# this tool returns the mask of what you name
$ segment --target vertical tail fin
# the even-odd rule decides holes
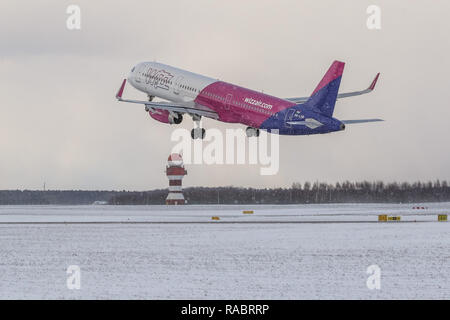
[[[338,61],[334,61],[331,66],[310,97],[305,104],[313,108],[317,109],[323,114],[329,117],[333,115],[335,105],[343,72],[345,63]]]

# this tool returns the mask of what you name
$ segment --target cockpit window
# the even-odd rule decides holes
[[[131,72],[135,72],[134,71],[136,67],[133,67],[131,71]]]

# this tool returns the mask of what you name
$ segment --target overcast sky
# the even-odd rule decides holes
[[[153,121],[140,106],[116,102],[114,96],[122,80],[137,62],[154,60],[281,97],[309,96],[334,59],[347,62],[340,92],[367,88],[375,73],[382,72],[378,86],[373,94],[337,101],[334,117],[342,119],[381,118],[386,122],[350,126],[343,132],[314,136],[281,136],[280,169],[276,176],[261,176],[257,165],[187,166],[188,175],[184,180],[184,186],[220,186],[287,187],[294,182],[360,180],[408,181],[436,179],[450,180],[450,155],[449,20],[450,4],[449,0],[421,1],[408,0],[278,1],[255,0],[237,1],[196,0],[192,1],[18,1],[2,0],[0,4],[0,151],[0,189],[41,189],[45,181],[49,189],[94,189],[143,190],[166,187],[168,183],[164,173],[167,158],[173,145],[169,138],[175,127]],[[81,31],[69,31],[66,27],[66,8],[71,3],[81,7]],[[366,8],[372,4],[381,6],[381,30],[368,30]],[[235,128],[240,127],[206,119],[204,127]],[[143,99],[145,95],[128,86],[124,95]],[[192,120],[186,117],[181,127],[192,128]]]

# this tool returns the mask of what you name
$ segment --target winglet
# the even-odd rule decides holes
[[[369,90],[371,91],[374,90],[375,87],[377,82],[380,75],[380,73],[377,73],[376,77],[374,79],[368,89]]]
[[[126,79],[124,79],[121,86],[116,95],[116,98],[119,100],[123,99],[122,98],[122,96],[126,82]]]

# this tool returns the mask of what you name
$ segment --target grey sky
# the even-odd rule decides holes
[[[280,172],[274,176],[259,176],[259,166],[189,166],[184,186],[228,185],[264,187],[289,185],[293,182],[359,180],[407,180],[450,179],[450,139],[449,40],[448,1],[387,0],[381,1],[348,0],[344,1],[219,1],[207,0],[185,1],[7,1],[0,2],[0,90],[2,97],[0,108],[0,189],[41,189],[44,182],[52,189],[119,189],[140,190],[167,187],[164,171],[167,157],[173,144],[169,140],[173,127],[152,120],[141,107],[117,102],[114,96],[122,80],[136,62],[154,60],[282,97],[309,95],[334,59],[347,62],[341,86],[341,92],[366,88],[377,71],[382,73],[377,90],[369,95],[338,101],[334,114],[339,119],[384,118],[384,123],[348,126],[344,132],[317,136],[281,137]],[[382,8],[382,30],[376,31],[366,29],[366,7],[375,3]],[[68,4],[79,4],[82,12],[82,30],[69,32],[66,27]],[[239,126],[205,120],[205,127],[234,128]],[[128,86],[124,95],[141,99],[145,96]],[[193,121],[186,119],[181,126],[190,130]]]

